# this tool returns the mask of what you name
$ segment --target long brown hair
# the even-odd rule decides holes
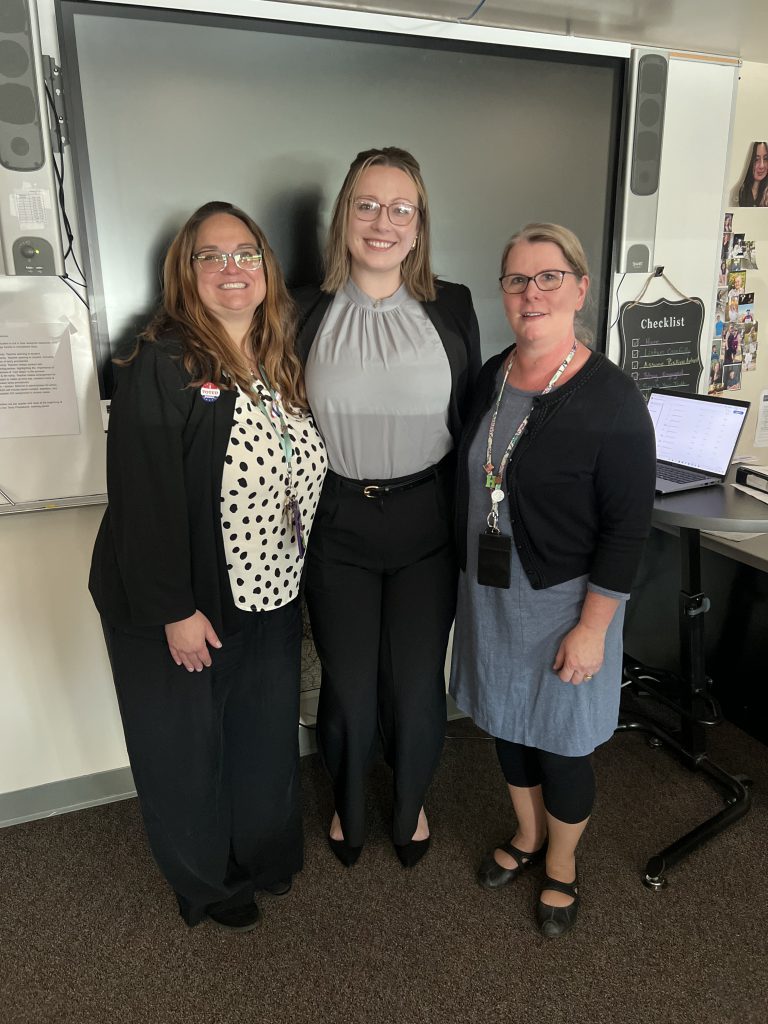
[[[768,186],[768,176],[759,183],[756,196],[753,196],[752,190],[755,183],[754,166],[758,147],[763,145],[768,153],[768,144],[764,141],[754,141],[752,146],[744,177],[738,192],[738,204],[742,207],[759,206],[763,205],[765,193]]]
[[[418,161],[408,152],[395,146],[359,152],[350,166],[334,206],[325,255],[325,277],[321,287],[323,291],[334,294],[344,287],[349,277],[351,260],[347,244],[347,225],[352,214],[351,205],[360,177],[371,166],[394,167],[404,172],[415,184],[419,202],[419,228],[415,247],[406,256],[401,265],[401,274],[409,293],[419,301],[433,301],[436,297],[436,279],[431,269],[430,256],[430,218],[427,193]]]
[[[192,377],[190,388],[210,381],[224,388],[231,388],[236,384],[247,391],[252,385],[252,365],[262,366],[271,386],[279,392],[287,407],[308,409],[301,362],[294,350],[296,314],[279,265],[262,230],[244,211],[227,202],[211,201],[198,208],[185,223],[169,246],[163,266],[163,291],[160,305],[149,324],[139,336],[135,349],[124,359],[114,361],[122,366],[134,360],[143,343],[152,343],[169,334],[179,337],[183,346],[183,366]],[[266,296],[254,313],[244,353],[233,346],[220,322],[209,312],[200,299],[192,259],[196,239],[201,225],[211,216],[222,213],[238,218],[250,231],[263,253],[263,269],[266,285]]]

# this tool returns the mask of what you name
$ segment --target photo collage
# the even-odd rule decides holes
[[[758,351],[758,324],[754,307],[754,293],[748,290],[748,271],[758,269],[755,254],[755,243],[745,239],[745,234],[733,233],[733,213],[726,213],[724,218],[716,313],[710,363],[708,393],[713,394],[742,390],[742,375],[756,370]]]

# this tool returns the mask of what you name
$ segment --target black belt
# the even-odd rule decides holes
[[[340,486],[357,492],[370,499],[381,498],[386,495],[409,490],[433,480],[437,480],[446,469],[454,463],[454,451],[447,455],[437,464],[425,470],[405,477],[379,481],[358,481],[340,476],[329,470],[327,476]]]

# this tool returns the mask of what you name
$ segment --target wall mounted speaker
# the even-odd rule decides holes
[[[660,178],[668,70],[668,51],[636,49],[631,54],[626,142],[623,174],[618,263],[618,271],[628,273],[648,273],[653,267],[659,180]]]
[[[0,273],[25,276],[58,275],[64,273],[64,267],[51,145],[36,6],[34,0],[2,0],[0,7]]]

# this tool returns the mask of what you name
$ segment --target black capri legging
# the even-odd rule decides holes
[[[565,823],[575,824],[585,820],[591,812],[595,796],[595,779],[590,755],[572,757],[555,754],[536,748],[496,738],[495,742],[498,757],[505,780],[510,785],[522,788],[542,787],[542,796],[546,811],[555,818]]]

